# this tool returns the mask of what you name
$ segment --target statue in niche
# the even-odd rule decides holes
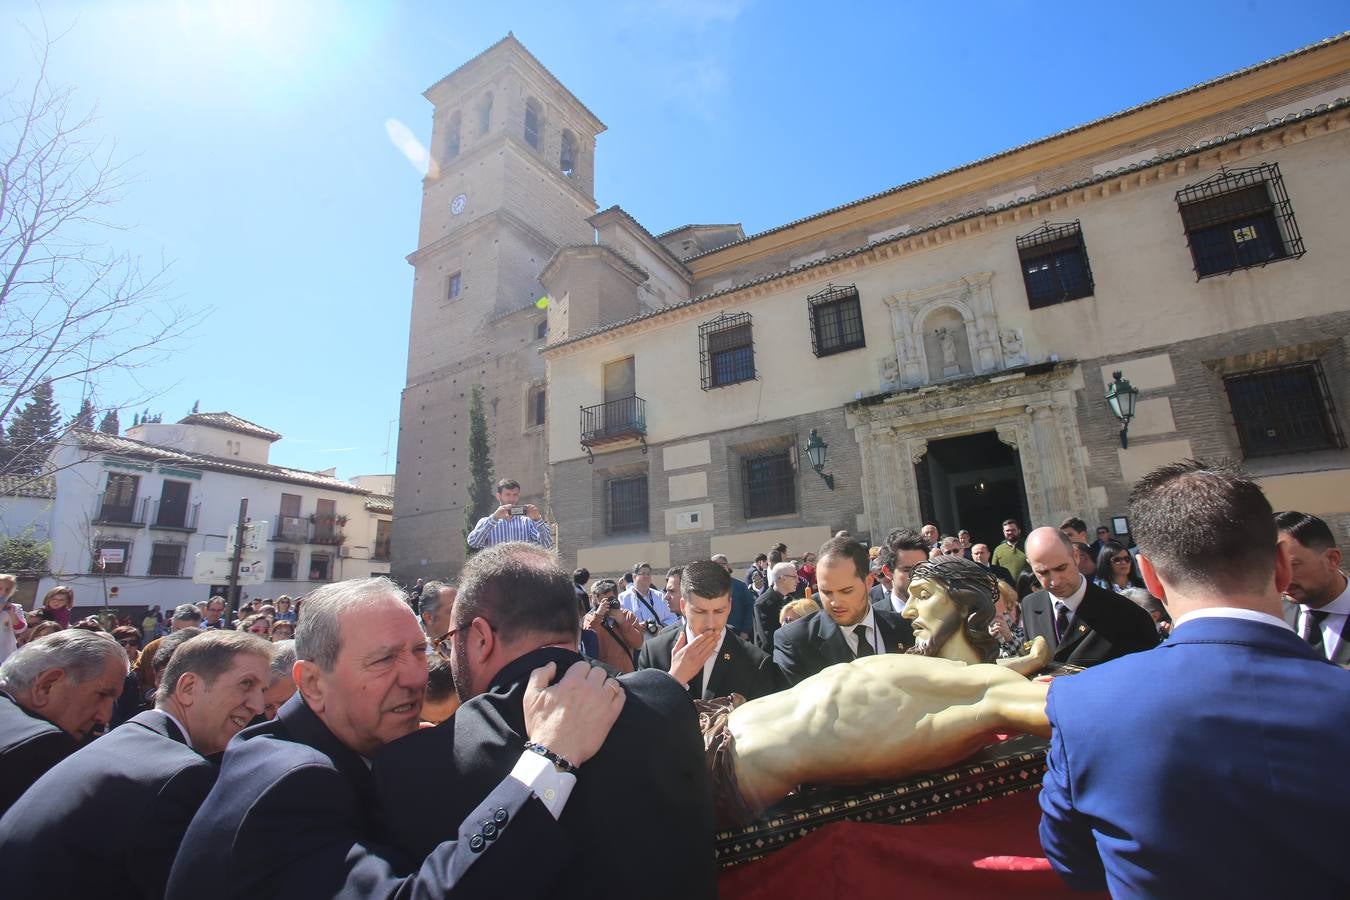
[[[944,372],[948,368],[957,366],[955,341],[950,329],[943,327],[935,329],[941,349]]]
[[[893,391],[898,389],[900,385],[899,363],[894,356],[888,356],[878,361],[879,376],[881,391]]]
[[[1007,365],[1020,365],[1026,363],[1025,346],[1021,329],[1008,329],[999,332],[1000,343]]]

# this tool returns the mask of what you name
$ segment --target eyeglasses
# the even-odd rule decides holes
[[[449,663],[451,656],[452,645],[450,639],[462,629],[457,628],[453,628],[429,642],[430,647]],[[498,629],[491,623],[484,620],[492,632],[496,634]]]
[[[1131,560],[1130,556],[1126,555],[1127,556],[1119,556],[1111,558],[1112,563],[1129,563]]]
[[[138,646],[138,641],[134,639],[128,638],[118,639],[118,643],[123,646]]]

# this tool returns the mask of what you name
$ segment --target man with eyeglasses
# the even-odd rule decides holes
[[[619,606],[617,584],[611,579],[599,579],[592,586],[592,607],[582,621],[582,627],[586,634],[594,636],[594,651],[590,655],[595,659],[621,673],[635,671],[635,656],[644,643],[645,632],[632,612]]]
[[[470,897],[474,874],[491,884],[506,876],[521,884],[521,896],[535,896],[557,866],[563,838],[557,819],[577,779],[549,764],[564,757],[578,764],[590,758],[607,735],[623,703],[623,692],[583,661],[570,668],[555,686],[547,686],[560,667],[554,663],[527,672],[521,742],[511,742],[512,763],[498,780],[480,791],[454,777],[444,756],[418,773],[419,781],[440,783],[468,805],[463,816],[434,805],[421,811],[445,830],[418,858],[389,856],[387,837],[373,826],[374,782],[370,764],[382,747],[419,730],[428,674],[427,640],[401,589],[386,578],[366,578],[326,585],[307,596],[297,628],[293,674],[298,690],[270,722],[247,729],[226,750],[219,779],[185,833],[168,881],[166,897],[205,900],[233,898],[384,898],[445,895],[460,885]],[[578,621],[568,587],[572,629]],[[518,865],[529,853],[531,866]]]
[[[772,653],[774,636],[780,625],[780,614],[783,607],[790,602],[797,590],[798,574],[796,567],[790,562],[778,562],[769,569],[769,587],[755,602],[754,637],[754,644],[765,653]]]

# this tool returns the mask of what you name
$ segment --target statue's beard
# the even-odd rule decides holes
[[[905,653],[912,655],[930,657],[941,657],[944,648],[961,626],[960,620],[944,619],[938,624],[937,631],[916,639],[916,644]]]

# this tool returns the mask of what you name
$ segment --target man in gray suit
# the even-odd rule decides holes
[[[1350,667],[1350,580],[1341,568],[1342,554],[1327,523],[1317,516],[1294,511],[1276,513],[1275,520],[1279,533],[1279,543],[1288,550],[1291,558],[1293,578],[1285,594],[1295,602],[1285,604],[1285,619],[1301,637],[1333,663]]]

